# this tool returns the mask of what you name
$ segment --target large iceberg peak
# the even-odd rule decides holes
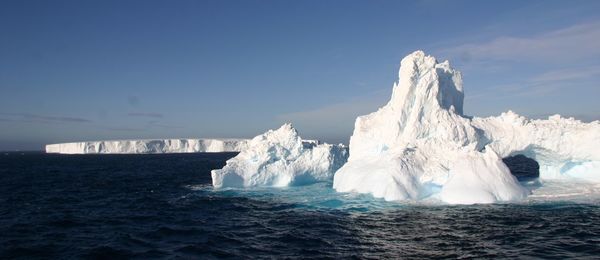
[[[353,191],[372,194],[376,197],[392,200],[422,199],[428,197],[436,197],[449,203],[473,203],[520,199],[526,195],[528,191],[521,187],[494,151],[485,151],[485,146],[489,141],[480,130],[471,124],[471,119],[463,116],[463,102],[464,98],[461,73],[451,68],[448,61],[440,62],[421,51],[417,51],[402,59],[398,82],[394,84],[391,100],[376,112],[357,118],[354,131],[350,141],[350,157],[347,164],[338,170],[334,177],[334,188],[341,192]],[[492,185],[490,181],[499,181]]]
[[[323,181],[330,181],[333,177],[334,172],[346,162],[348,155],[347,148],[342,145],[321,144],[317,141],[309,140],[302,140],[297,131],[291,124],[287,123],[275,130],[270,130],[253,138],[249,143],[247,148],[243,150],[235,157],[227,161],[226,166],[219,170],[213,170],[211,174],[214,188],[231,187],[272,186],[279,187],[293,185],[300,185]]]
[[[460,146],[470,145],[480,149],[483,145],[477,137],[477,130],[469,125],[469,119],[463,116],[463,102],[464,98],[461,73],[451,68],[448,60],[439,64],[434,57],[426,55],[423,51],[417,51],[402,59],[400,68],[398,81],[394,83],[392,97],[386,105],[377,111],[368,115],[358,117],[355,123],[355,129],[350,141],[351,157],[363,157],[373,153],[382,152],[394,147],[421,146],[423,142],[435,145],[441,144],[445,146],[451,145]]]
[[[433,57],[427,55],[422,51],[418,50],[402,59],[399,71],[399,77],[398,82],[394,85],[392,97],[388,105],[400,110],[415,110],[418,112],[427,109],[441,109],[452,110],[462,116],[463,110],[463,101],[464,97],[462,83],[462,78],[461,73],[451,68],[448,60],[440,63]]]

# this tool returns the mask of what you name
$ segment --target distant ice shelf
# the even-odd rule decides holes
[[[51,144],[45,146],[46,153],[73,154],[149,154],[172,153],[227,152],[238,152],[247,147],[249,140],[245,139],[143,139],[141,140],[120,140],[98,141],[91,141]]]

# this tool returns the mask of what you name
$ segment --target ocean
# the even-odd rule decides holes
[[[327,182],[301,187],[277,188],[212,190],[210,170],[222,167],[236,153],[137,155],[62,155],[37,152],[13,152],[0,154],[0,259],[67,258],[118,259],[191,258],[200,259],[223,258],[243,259],[274,258],[398,258],[414,259],[427,258],[600,258],[600,203],[596,200],[581,202],[565,200],[542,200],[486,205],[454,206],[435,204],[385,202],[366,195],[335,193]],[[516,167],[527,177],[535,175],[525,167]]]

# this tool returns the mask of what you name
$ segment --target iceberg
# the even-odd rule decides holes
[[[546,120],[529,120],[510,111],[497,117],[473,118],[463,114],[463,102],[464,96],[461,73],[451,68],[448,61],[440,62],[419,50],[402,59],[398,79],[394,85],[391,100],[376,112],[357,118],[353,134],[350,139],[348,162],[334,174],[333,188],[339,192],[369,193],[376,197],[391,201],[433,198],[452,204],[489,203],[524,199],[531,192],[519,183],[503,162],[501,158],[521,154],[535,160],[540,164],[540,179],[581,179],[600,182],[600,121],[589,123],[553,116]]]
[[[331,181],[336,170],[340,168],[346,161],[348,156],[347,148],[341,144],[337,145],[328,144],[310,140],[302,140],[291,124],[285,124],[276,130],[270,130],[263,134],[256,136],[248,142],[248,147],[240,152],[237,156],[227,161],[223,168],[211,172],[212,181],[214,188],[231,187],[254,187],[258,186],[269,187],[281,187],[310,184],[316,182]]]
[[[238,152],[247,147],[248,139],[153,139],[151,140],[123,140],[101,141],[93,141],[50,144],[45,146],[46,153],[75,154],[137,154],[160,153],[188,153],[211,152]]]
[[[550,116],[547,120],[530,120],[509,110],[497,117],[479,118],[474,118],[472,122],[474,126],[482,130],[484,138],[490,142],[486,145],[502,156],[507,157],[521,154],[537,161],[540,166],[540,179],[545,180],[568,180],[600,182],[600,121],[585,123],[573,118],[564,118],[559,115]]]

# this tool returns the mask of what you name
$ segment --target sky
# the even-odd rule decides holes
[[[175,138],[252,137],[287,122],[292,122],[303,138],[346,143],[351,135],[356,116],[373,112],[388,101],[403,57],[419,49],[441,60],[450,60],[451,65],[462,72],[465,92],[465,115],[492,116],[508,110],[533,118],[543,118],[557,113],[587,121],[600,119],[600,1],[565,0],[561,1],[360,1],[346,0],[266,1],[147,1],[62,1],[0,0],[0,150],[41,150],[44,144],[74,141],[145,138]]]

